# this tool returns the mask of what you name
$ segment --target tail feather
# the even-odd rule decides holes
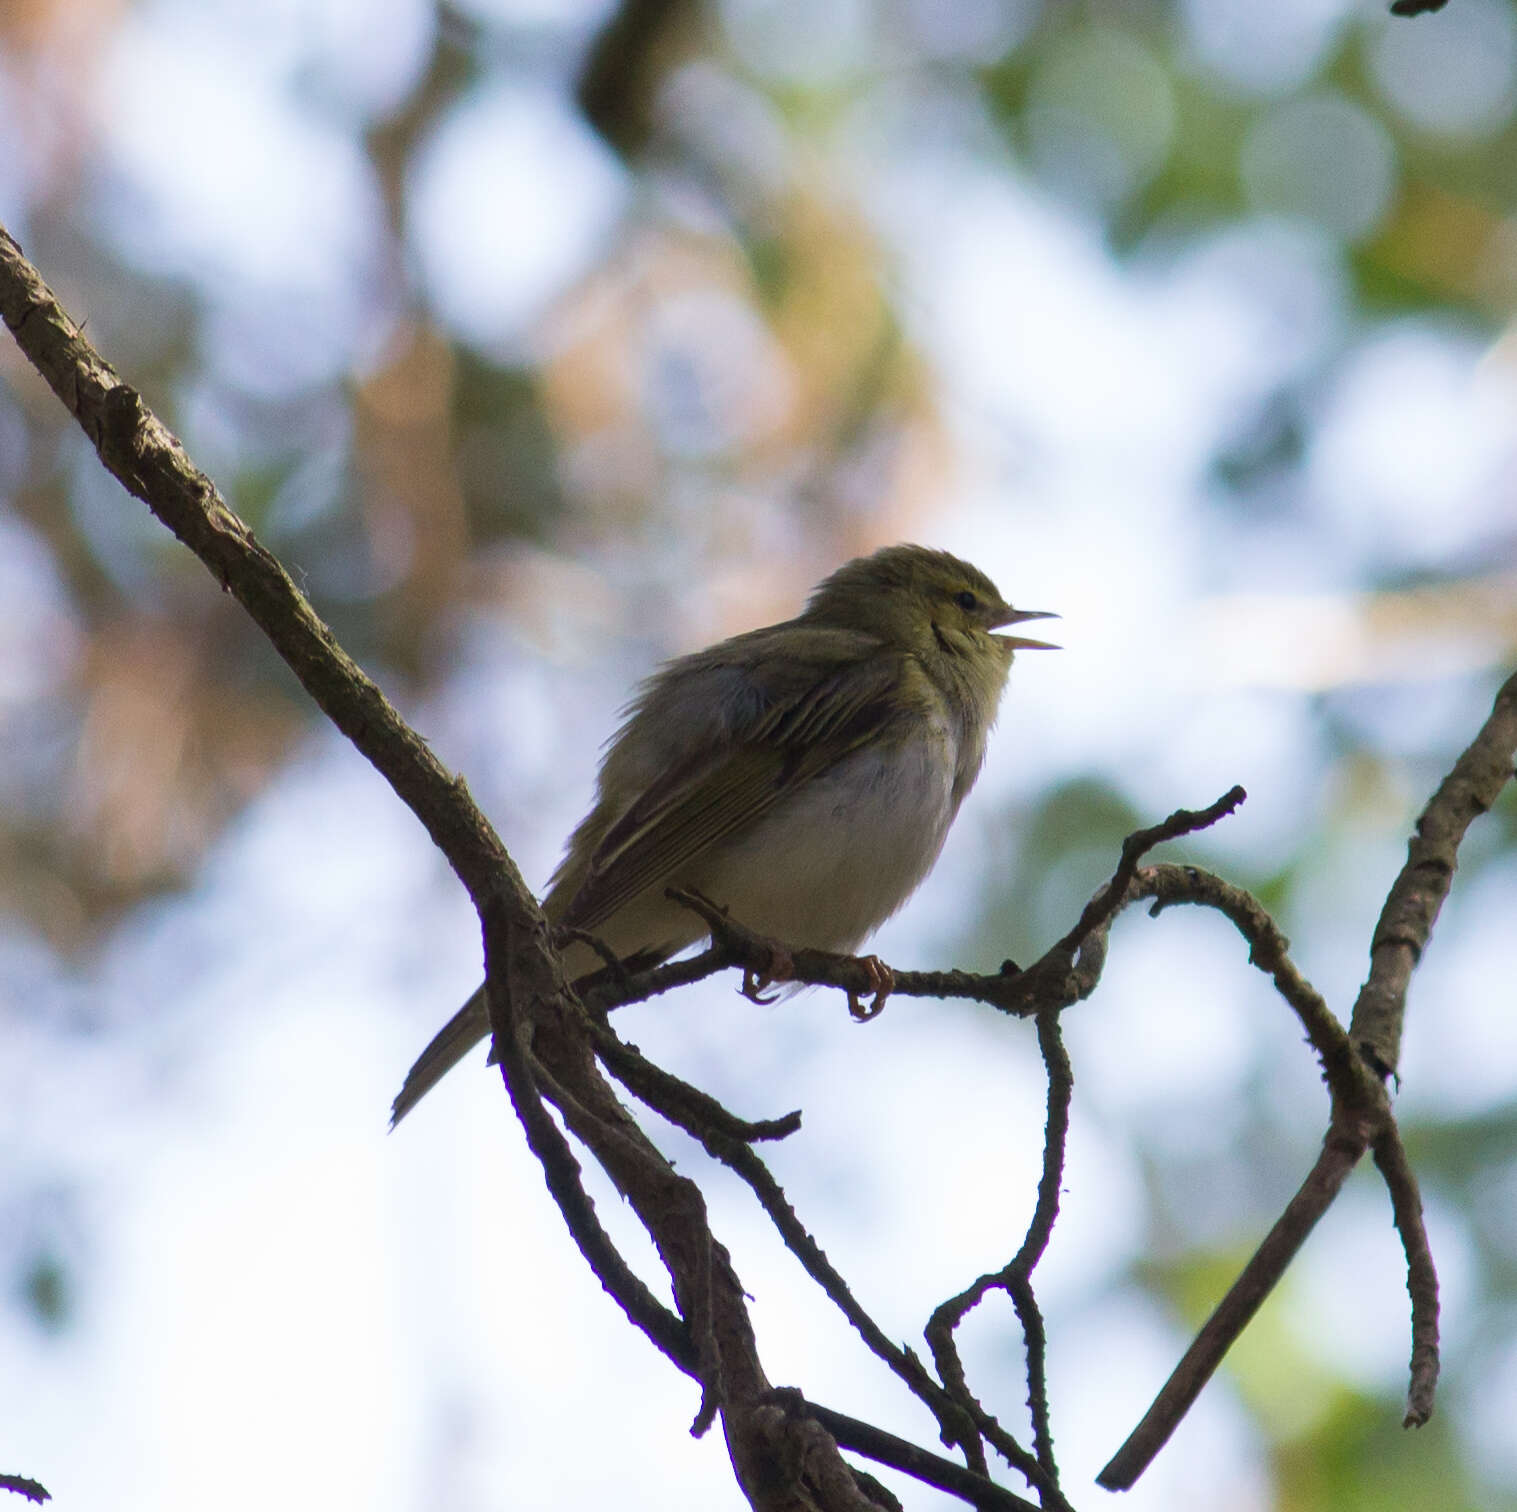
[[[433,1038],[414,1063],[392,1105],[390,1124],[392,1131],[415,1106],[476,1044],[490,1035],[491,1027],[483,984]],[[577,989],[592,985],[610,975],[610,969],[600,964],[600,957],[586,946],[575,943],[563,953],[564,963]],[[667,946],[636,951],[624,959],[617,972],[641,971],[664,960],[670,952]]]
[[[484,989],[482,985],[434,1037],[414,1063],[392,1105],[390,1125],[392,1131],[407,1113],[478,1043],[491,1032]]]

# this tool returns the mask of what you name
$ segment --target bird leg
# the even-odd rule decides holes
[[[848,999],[850,1016],[857,1022],[868,1022],[880,1013],[894,988],[894,977],[890,967],[875,955],[857,957],[838,956],[830,959],[860,967],[867,982],[862,989],[844,987]],[[762,968],[750,965],[745,967],[741,994],[757,1004],[768,1005],[777,1000],[779,994],[766,991],[775,983],[793,980],[795,973],[795,961],[790,949],[776,940],[753,937],[749,944],[763,946],[769,957]],[[873,998],[866,1004],[862,998],[871,993]]]
[[[789,950],[777,941],[766,939],[759,942],[768,950],[768,960],[761,971],[752,966],[745,966],[741,994],[757,1004],[768,1005],[778,1000],[779,993],[768,993],[767,989],[775,983],[792,980],[794,976],[794,960]]]
[[[866,1022],[877,1016],[882,1010],[886,1000],[894,989],[894,977],[891,968],[874,954],[855,958],[857,964],[862,967],[868,980],[868,986],[866,990],[873,993],[873,999],[867,1007],[861,1002],[861,993],[847,988],[850,1015],[857,1022]]]

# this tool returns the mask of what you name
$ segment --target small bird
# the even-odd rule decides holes
[[[642,686],[602,759],[595,805],[575,831],[542,905],[549,923],[594,935],[618,957],[644,966],[666,958],[707,934],[698,916],[665,896],[670,886],[703,892],[748,928],[787,945],[849,953],[908,899],[935,863],[950,826],[978,773],[1016,649],[1057,649],[1046,642],[991,632],[1052,614],[1012,608],[981,570],[943,551],[898,544],[846,563],[817,587],[800,616],[668,662]],[[491,1029],[482,986],[421,1053],[392,1105],[392,1127]],[[605,965],[593,949],[576,941],[561,952],[571,980]]]

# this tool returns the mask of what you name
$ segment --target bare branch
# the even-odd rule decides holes
[[[1369,1130],[1334,1130],[1330,1130],[1316,1164],[1256,1252],[1198,1334],[1139,1424],[1097,1477],[1097,1483],[1107,1490],[1128,1490],[1167,1441],[1239,1335],[1277,1283],[1313,1227],[1332,1202],[1369,1144]]]
[[[1075,927],[1054,948],[1072,955],[1084,939],[1109,922],[1120,909],[1142,857],[1159,844],[1208,827],[1234,812],[1246,799],[1246,790],[1236,785],[1205,809],[1197,811],[1179,809],[1159,824],[1133,832],[1124,840],[1118,866],[1109,882],[1087,905]]]
[[[998,1272],[983,1276],[935,1309],[926,1329],[926,1336],[943,1383],[984,1437],[1038,1489],[1046,1509],[1067,1506],[1059,1489],[1046,1392],[1046,1334],[1031,1282],[1031,1273],[1046,1249],[1057,1214],[1063,1176],[1073,1075],[1059,1028],[1058,1010],[1049,1008],[1038,1016],[1039,1043],[1049,1078],[1043,1162],[1035,1210],[1018,1253]],[[1031,1456],[969,1390],[954,1335],[965,1316],[993,1288],[1008,1292],[1023,1330],[1035,1453]]]
[[[1327,1081],[1347,1097],[1362,1095],[1362,1067],[1353,1054],[1348,1035],[1322,997],[1289,958],[1289,942],[1261,903],[1245,890],[1197,867],[1160,865],[1143,868],[1132,881],[1132,899],[1153,898],[1155,914],[1175,904],[1193,904],[1213,908],[1226,916],[1250,944],[1249,962],[1270,976],[1277,990],[1297,1016],[1322,1062]]]
[[[1410,979],[1449,890],[1460,844],[1472,820],[1489,809],[1512,774],[1517,747],[1517,678],[1516,673],[1499,690],[1490,717],[1428,802],[1409,847],[1408,860],[1391,888],[1372,941],[1370,974],[1359,995],[1347,1037],[1322,999],[1288,961],[1284,936],[1250,896],[1192,868],[1151,868],[1135,882],[1135,891],[1150,891],[1160,906],[1171,901],[1203,902],[1222,909],[1250,941],[1252,962],[1267,971],[1297,1013],[1321,1058],[1332,1097],[1332,1115],[1322,1154],[1312,1172],[1199,1334],[1139,1425],[1097,1479],[1107,1489],[1128,1489],[1158,1452],[1365,1151],[1373,1146],[1407,1256],[1413,1343],[1406,1425],[1420,1425],[1430,1417],[1438,1372],[1438,1286],[1417,1192],[1382,1081],[1395,1069]]]
[[[1512,773],[1517,747],[1517,676],[1515,672],[1498,691],[1490,717],[1433,795],[1419,819],[1408,849],[1408,858],[1389,893],[1371,941],[1371,968],[1351,1014],[1350,1036],[1360,1052],[1382,1077],[1392,1076],[1398,1067],[1406,1000],[1410,982],[1452,881],[1459,847],[1470,823],[1491,808]]]
[[[799,1218],[778,1182],[748,1143],[755,1125],[745,1125],[713,1098],[655,1066],[605,1028],[597,1032],[596,1047],[616,1077],[658,1113],[696,1138],[713,1157],[729,1167],[749,1185],[785,1242],[807,1272],[860,1335],[867,1347],[886,1364],[937,1417],[941,1431],[950,1437],[963,1431],[959,1410],[912,1351],[895,1344],[853,1296],[852,1291]]]
[[[841,1447],[864,1455],[878,1463],[887,1465],[972,1504],[980,1512],[1036,1512],[1034,1504],[980,1475],[878,1428],[806,1400],[804,1409],[825,1427]]]
[[[10,236],[0,227],[0,312],[21,347],[90,437],[106,467],[189,547],[260,626],[313,699],[413,810],[466,887],[482,922],[491,1020],[504,1076],[554,1193],[566,1197],[566,1217],[603,1283],[636,1324],[685,1369],[698,1369],[704,1390],[699,1425],[720,1407],[734,1468],[750,1502],[766,1511],[801,1505],[786,1474],[787,1437],[759,1410],[770,1389],[758,1360],[741,1285],[709,1228],[699,1191],[669,1167],[616,1099],[593,1063],[582,1008],[567,987],[544,920],[503,845],[455,778],[340,647],[280,566],[186,456],[179,443],[87,343]],[[684,1324],[650,1298],[600,1231],[574,1162],[537,1095],[539,1083],[551,1091],[572,1131],[587,1144],[635,1209],[669,1271]],[[808,1441],[806,1461],[815,1477],[831,1452]]]
[[[1394,1221],[1402,1240],[1408,1267],[1408,1287],[1412,1308],[1412,1345],[1410,1375],[1404,1426],[1423,1426],[1431,1417],[1439,1367],[1439,1287],[1422,1213],[1420,1194],[1396,1125],[1392,1120],[1382,1129],[1374,1144],[1374,1158],[1392,1198]]]
[[[51,1499],[50,1494],[41,1483],[31,1478],[12,1474],[0,1473],[0,1490],[7,1491],[20,1495],[37,1504],[42,1504]]]

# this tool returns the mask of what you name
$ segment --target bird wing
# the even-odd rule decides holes
[[[586,872],[560,918],[567,926],[593,930],[648,887],[672,879],[710,846],[752,826],[785,797],[912,716],[915,699],[902,696],[904,686],[916,692],[912,665],[905,656],[883,654],[873,640],[839,664],[836,639],[813,661],[796,656],[793,639],[784,658],[764,656],[759,646],[737,663],[712,660],[699,670],[741,679],[740,697],[728,697],[727,722],[715,722],[695,745],[660,774],[607,828],[592,852]],[[654,682],[630,724],[664,718],[660,685],[679,686],[672,678]],[[864,639],[847,635],[847,644]]]

